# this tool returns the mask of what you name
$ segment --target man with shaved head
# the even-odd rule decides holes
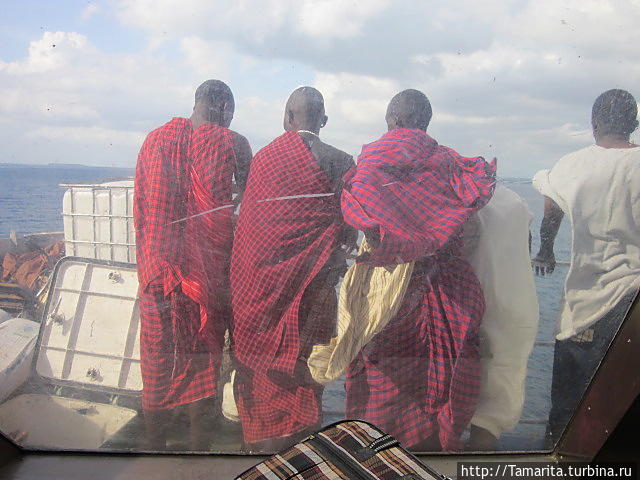
[[[341,248],[348,240],[340,209],[341,178],[354,164],[351,156],[319,140],[319,131],[327,122],[322,94],[312,87],[300,87],[292,93],[286,105],[284,120],[285,133],[258,152],[253,160],[234,241],[231,266],[233,317],[232,339],[237,368],[235,392],[246,448],[252,451],[276,451],[306,435],[320,424],[322,412],[322,387],[313,381],[306,365],[306,357],[315,343],[328,343],[335,322],[337,305],[335,284],[346,268]]]
[[[348,224],[363,232],[372,250],[358,257],[356,261],[376,266],[388,266],[408,262],[415,262],[411,278],[398,313],[362,350],[349,367],[346,384],[347,399],[346,417],[368,420],[392,435],[408,447],[418,450],[461,450],[461,433],[473,417],[479,389],[479,326],[485,308],[481,287],[462,251],[463,228],[472,215],[490,200],[495,186],[495,163],[488,164],[481,157],[464,158],[451,149],[440,145],[426,133],[432,114],[430,102],[424,94],[416,90],[405,90],[392,98],[386,113],[388,132],[375,142],[364,146],[354,172],[346,176],[342,199],[343,217]]]
[[[172,409],[187,404],[191,424],[190,448],[195,450],[207,449],[206,420],[213,412],[226,319],[229,315],[228,263],[232,241],[231,214],[231,191],[234,172],[238,184],[243,187],[251,151],[245,138],[228,130],[234,111],[233,96],[228,86],[219,80],[208,80],[196,89],[194,110],[190,118],[175,118],[148,135],[140,151],[136,168],[134,210],[139,284],[141,333],[140,345],[143,386],[142,402],[146,428],[146,447],[153,450],[165,449]]]

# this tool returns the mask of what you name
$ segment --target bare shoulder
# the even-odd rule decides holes
[[[352,156],[345,152],[333,146],[323,142],[318,142],[318,154],[322,157],[324,161],[328,162],[336,166],[340,170],[347,170],[354,165],[354,160]]]
[[[251,148],[249,143],[246,137],[235,131],[231,130],[230,130],[234,143],[234,148],[238,150],[247,150],[251,151]]]
[[[321,141],[319,142],[315,141],[310,143],[311,152],[318,161],[319,165],[328,175],[334,191],[339,191],[342,187],[342,179],[346,172],[354,166],[354,161],[352,156],[347,153]]]

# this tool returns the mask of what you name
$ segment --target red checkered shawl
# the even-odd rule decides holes
[[[412,447],[438,430],[441,444],[447,451],[460,449],[460,436],[475,410],[479,386],[478,329],[484,308],[484,300],[480,286],[468,263],[461,256],[461,230],[468,218],[491,198],[495,184],[495,164],[488,164],[481,158],[463,158],[451,149],[439,145],[422,130],[397,129],[387,133],[377,141],[364,147],[355,172],[346,176],[342,199],[344,220],[357,229],[379,235],[380,244],[369,257],[360,259],[376,265],[394,264],[400,261],[419,261],[421,276],[413,278],[399,313],[366,347],[350,368],[347,380],[347,414],[372,421]]]
[[[279,370],[292,375],[301,349],[300,329],[302,320],[299,316],[301,299],[308,285],[326,263],[338,243],[342,224],[339,202],[332,190],[327,176],[297,133],[288,131],[257,153],[252,162],[249,178],[242,204],[234,241],[231,266],[234,353],[237,359],[252,370],[263,373],[269,370]]]
[[[207,328],[208,322],[216,322],[215,329],[223,332],[229,312],[228,277],[233,234],[232,219],[233,210],[232,197],[232,179],[235,163],[235,156],[231,131],[226,128],[207,122],[193,132],[189,153],[189,186],[187,208],[187,219],[185,223],[183,261],[182,268],[182,291],[201,306],[200,333],[211,332],[211,328]]]
[[[134,219],[136,231],[136,249],[139,283],[142,291],[146,290],[150,282],[157,281],[164,285],[165,293],[172,291],[180,282],[180,272],[182,240],[184,223],[174,222],[186,216],[186,187],[188,180],[188,153],[192,131],[191,120],[184,118],[175,118],[149,134],[145,140],[139,153],[134,184]]]
[[[396,129],[385,134],[377,141],[364,146],[356,168],[345,176],[345,190],[342,196],[342,207],[346,222],[359,230],[376,232],[380,238],[380,245],[367,261],[375,265],[397,264],[398,256],[405,262],[419,259],[436,254],[454,237],[459,234],[463,225],[472,214],[487,203],[492,196],[495,183],[495,164],[488,164],[481,158],[464,158],[451,149],[440,145],[423,131],[410,129]]]

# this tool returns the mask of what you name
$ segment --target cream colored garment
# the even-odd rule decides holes
[[[362,349],[396,314],[400,307],[413,272],[414,262],[395,265],[391,267],[375,267],[364,264],[355,264],[350,267],[343,280],[339,296],[337,334],[328,345],[315,345],[307,363],[314,381],[324,384],[334,381],[340,377]],[[367,240],[363,240],[359,253],[368,252]]]
[[[527,364],[536,337],[539,313],[538,304],[528,245],[529,226],[532,216],[525,201],[509,188],[498,185],[490,202],[477,213],[479,236],[475,247],[468,258],[482,286],[485,302],[485,313],[480,327],[482,379],[478,406],[471,423],[487,430],[497,437],[515,427],[520,419],[524,402]]]
[[[234,383],[236,370],[231,370],[230,380],[223,386],[223,397],[221,406],[221,410],[224,417],[231,421],[236,422],[240,421],[239,413],[238,412],[234,394]]]
[[[533,185],[541,194],[554,200],[569,218],[572,226],[572,241],[571,264],[565,280],[564,298],[556,338],[564,341],[588,328],[607,313],[627,294],[638,290],[640,286],[640,148],[621,149],[605,148],[594,145],[562,157],[551,170],[542,170],[534,176]]]

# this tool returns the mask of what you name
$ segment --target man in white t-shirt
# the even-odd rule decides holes
[[[552,169],[540,171],[534,176],[533,185],[545,198],[545,211],[540,231],[541,248],[532,263],[537,275],[551,274],[555,266],[553,246],[563,216],[568,214],[572,227],[572,259],[565,283],[564,295],[556,338],[551,395],[551,408],[547,433],[551,440],[557,439],[576,408],[596,368],[606,351],[640,286],[640,147],[630,142],[630,134],[638,127],[636,102],[631,94],[623,90],[615,89],[604,92],[596,99],[592,111],[592,125],[595,144],[561,158]]]

